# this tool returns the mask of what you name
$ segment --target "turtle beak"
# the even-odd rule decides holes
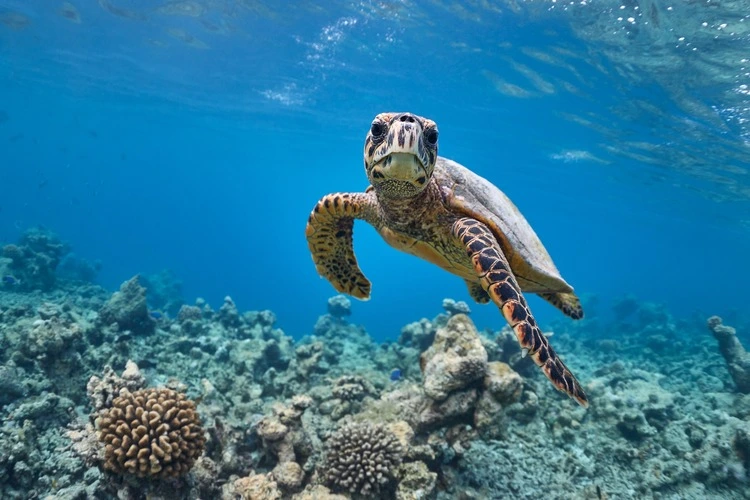
[[[421,162],[418,157],[411,153],[407,152],[396,152],[388,155],[378,162],[372,169],[372,175],[374,179],[386,179],[410,183],[417,187],[421,188],[424,184],[427,176],[425,167]]]

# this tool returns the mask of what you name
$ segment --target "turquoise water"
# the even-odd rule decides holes
[[[725,2],[715,8],[680,2],[324,2],[191,1],[159,4],[149,1],[50,2],[1,0],[0,9],[0,242],[14,242],[27,228],[41,224],[57,233],[83,258],[102,261],[98,282],[113,290],[133,275],[171,269],[180,280],[188,303],[201,296],[217,308],[229,294],[241,309],[273,309],[284,332],[296,336],[307,334],[335,290],[316,275],[303,233],[307,217],[318,198],[332,191],[361,191],[368,185],[362,166],[362,145],[373,116],[382,111],[409,111],[435,119],[440,129],[440,152],[491,180],[511,197],[535,228],[567,281],[584,297],[604,305],[627,294],[666,305],[677,316],[732,315],[746,310],[750,219],[748,54],[750,11],[747,2]],[[362,222],[355,227],[355,246],[362,268],[374,284],[372,300],[354,305],[352,319],[378,338],[396,338],[402,325],[433,313],[444,297],[469,300],[462,281],[388,246]],[[492,306],[473,306],[477,326],[499,328],[503,321]],[[542,323],[561,318],[552,307],[534,299],[532,307]]]

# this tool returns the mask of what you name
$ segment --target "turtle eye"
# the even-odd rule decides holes
[[[378,137],[382,135],[385,131],[385,126],[380,122],[374,122],[371,127],[370,133],[375,137]]]
[[[430,146],[434,146],[437,144],[438,138],[438,132],[435,128],[425,131],[424,136],[426,141]]]

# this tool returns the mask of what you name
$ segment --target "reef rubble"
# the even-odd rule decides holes
[[[200,298],[191,305],[162,291],[156,296],[172,313],[154,315],[148,303],[150,281],[133,278],[113,293],[83,281],[40,279],[32,289],[4,289],[0,299],[0,498],[82,499],[87,498],[359,499],[602,498],[750,498],[750,397],[743,388],[746,356],[739,333],[712,317],[708,325],[720,343],[720,349],[701,321],[677,320],[657,305],[630,303],[634,316],[616,313],[610,324],[598,318],[553,324],[556,344],[584,383],[591,400],[587,411],[556,392],[523,356],[509,328],[477,330],[466,304],[446,299],[441,313],[406,324],[397,340],[379,344],[352,321],[349,299],[339,296],[321,304],[322,314],[309,334],[295,339],[281,329],[272,311],[240,311],[229,296],[215,309]],[[34,248],[57,255],[60,247],[48,242]]]

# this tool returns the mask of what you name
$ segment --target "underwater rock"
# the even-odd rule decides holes
[[[312,343],[299,345],[295,350],[296,364],[296,368],[300,375],[305,379],[309,379],[313,373],[324,374],[331,368],[323,359],[324,353],[324,344],[321,342],[314,342]]]
[[[88,397],[94,413],[98,413],[101,410],[112,406],[113,399],[122,395],[126,392],[135,392],[145,387],[146,382],[145,378],[140,371],[136,363],[128,359],[124,372],[119,377],[109,365],[105,366],[103,372],[102,377],[92,376],[89,380],[86,387]]]
[[[377,390],[372,383],[363,377],[358,375],[346,375],[336,379],[333,383],[332,391],[333,397],[346,401],[356,401],[364,399],[364,397],[377,395]]]
[[[55,272],[63,256],[67,254],[70,250],[68,245],[64,243],[52,232],[42,228],[33,228],[26,231],[20,239],[18,244],[5,245],[2,249],[2,256],[0,260],[0,278],[4,278],[0,285],[0,289],[24,291],[38,290],[45,291],[52,290],[56,282],[56,276]]]
[[[416,348],[420,352],[424,351],[432,344],[439,325],[438,321],[431,321],[423,317],[420,321],[411,323],[403,327],[398,340],[398,344],[403,346]],[[447,315],[443,315],[439,317],[444,325],[447,320]]]
[[[337,420],[348,414],[354,413],[360,409],[362,400],[366,397],[377,397],[378,391],[374,385],[365,378],[359,375],[346,375],[335,379],[331,390],[332,396],[336,399],[329,401],[331,419]]]
[[[302,492],[292,496],[292,500],[350,500],[350,497],[344,495],[332,493],[326,486],[320,485],[314,485],[308,487]]]
[[[276,314],[269,310],[263,310],[261,311],[249,311],[244,313],[243,316],[245,322],[251,325],[259,325],[265,332],[265,330],[274,326],[277,320]]]
[[[503,410],[520,400],[523,390],[523,379],[505,363],[495,361],[489,363],[483,382],[483,390],[480,395],[474,414],[474,426],[484,439],[496,439],[502,436],[506,429],[505,419],[503,417]]]
[[[234,365],[237,375],[246,373],[265,384],[267,394],[288,394],[290,387],[280,387],[276,382],[278,373],[285,373],[290,363],[293,352],[293,340],[285,335],[279,330],[275,330],[274,337],[267,340],[255,337],[237,342],[229,353],[229,360]]]
[[[73,402],[67,398],[61,397],[56,394],[46,392],[38,396],[33,396],[26,398],[22,404],[18,405],[9,417],[14,420],[21,422],[26,420],[33,421],[38,425],[42,422],[47,421],[59,421],[64,420],[68,413],[74,406]]]
[[[272,476],[278,485],[283,491],[288,492],[298,490],[301,486],[304,480],[305,474],[301,467],[297,462],[291,461],[287,461],[278,463],[271,472]]]
[[[750,355],[742,345],[736,335],[736,332],[734,328],[722,324],[722,319],[717,316],[712,316],[708,321],[708,326],[719,343],[720,351],[726,362],[733,381],[734,381],[738,391],[745,394],[750,393]]]
[[[237,479],[230,485],[225,486],[222,496],[223,500],[234,500],[238,499],[245,500],[281,500],[282,494],[270,473],[267,474],[252,474],[248,476]]]
[[[510,405],[505,412],[508,416],[510,418],[522,424],[527,424],[533,421],[539,410],[539,398],[536,393],[529,390],[524,390],[519,401]]]
[[[508,364],[495,361],[488,364],[483,383],[485,392],[490,394],[499,403],[503,406],[508,406],[520,400],[523,389],[523,381],[519,374],[514,371]]]
[[[282,330],[274,328],[276,321],[276,315],[271,311],[265,310],[263,311],[250,311],[243,314],[241,318],[241,324],[236,332],[238,338],[273,339],[279,340],[285,337]]]
[[[40,359],[45,359],[59,355],[68,347],[82,337],[82,332],[78,324],[70,321],[66,318],[57,316],[48,316],[49,319],[38,319],[32,322],[26,341],[21,346],[22,352],[32,358]]]
[[[462,314],[469,315],[471,311],[467,303],[463,301],[455,301],[454,299],[446,298],[442,300],[442,307],[448,314],[452,316],[458,314]]]
[[[203,312],[200,306],[194,305],[193,306],[187,305],[182,305],[178,312],[177,319],[179,323],[183,324],[190,321],[201,321],[203,317]]]
[[[166,313],[173,317],[177,315],[185,301],[182,295],[182,283],[171,270],[163,270],[158,273],[149,275],[140,275],[140,283],[146,290],[147,301],[151,309],[161,311]]]
[[[26,388],[23,382],[24,378],[23,370],[11,365],[0,365],[0,408],[12,402],[26,394]]]
[[[417,416],[416,429],[419,433],[447,426],[459,421],[465,421],[469,423],[468,416],[474,411],[478,398],[478,393],[476,389],[453,392],[444,401],[435,401],[428,399],[429,402],[420,410]]]
[[[474,427],[482,438],[487,439],[498,439],[502,436],[506,426],[503,417],[503,406],[489,393],[484,391],[477,402],[473,418],[473,423]]]
[[[42,320],[48,320],[60,316],[62,312],[62,308],[56,304],[48,302],[43,302],[37,309],[37,313]]]
[[[203,320],[203,311],[198,305],[182,305],[177,314],[177,323],[179,324],[180,330],[191,338],[195,338],[204,335],[208,333],[209,327]]]
[[[480,338],[472,321],[464,314],[457,314],[449,319],[445,327],[438,329],[431,347],[422,354],[420,362],[423,374],[425,394],[438,402],[447,398],[450,392],[462,389],[485,375],[487,366],[488,358]]]
[[[396,472],[399,481],[396,493],[396,500],[421,500],[431,498],[436,489],[437,481],[437,474],[430,471],[424,462],[419,461],[403,463]]]
[[[679,417],[675,402],[675,395],[661,387],[657,377],[636,368],[623,374],[616,372],[591,380],[592,393],[598,393],[596,404],[592,406],[592,412],[600,422],[607,422],[620,432],[621,436],[633,442],[641,442],[647,438],[655,436]]]
[[[137,335],[146,335],[151,334],[155,331],[156,321],[149,313],[146,297],[146,290],[139,283],[139,277],[135,276],[122,284],[119,291],[114,293],[109,300],[102,308],[99,313],[100,322],[104,325],[116,324],[120,331],[128,330]]]
[[[291,405],[278,403],[273,406],[271,415],[264,416],[256,425],[256,431],[262,442],[262,446],[270,456],[275,457],[277,462],[272,476],[277,484],[285,491],[296,490],[300,487],[304,478],[304,473],[299,463],[304,463],[311,452],[310,438],[307,434],[302,421],[304,411],[313,403],[309,396],[299,395],[292,399]],[[295,465],[286,465],[291,463]]]
[[[407,421],[403,420],[397,420],[399,421],[392,422],[387,425],[388,430],[395,435],[401,444],[403,450],[406,454],[411,446],[415,435],[414,431]]]
[[[328,313],[335,318],[339,319],[343,319],[351,315],[351,302],[346,296],[342,295],[338,295],[328,299]]]
[[[242,322],[237,308],[230,296],[226,296],[223,303],[218,312],[218,318],[220,323],[226,328],[236,328],[240,326]]]
[[[85,283],[93,283],[97,277],[102,268],[102,262],[97,260],[93,262],[79,257],[73,253],[67,253],[62,259],[56,270],[56,275],[58,279],[64,280],[68,280]]]
[[[191,470],[192,482],[195,488],[199,494],[196,498],[220,498],[221,492],[219,484],[219,477],[220,471],[218,466],[214,461],[207,457],[205,452],[196,461]]]

